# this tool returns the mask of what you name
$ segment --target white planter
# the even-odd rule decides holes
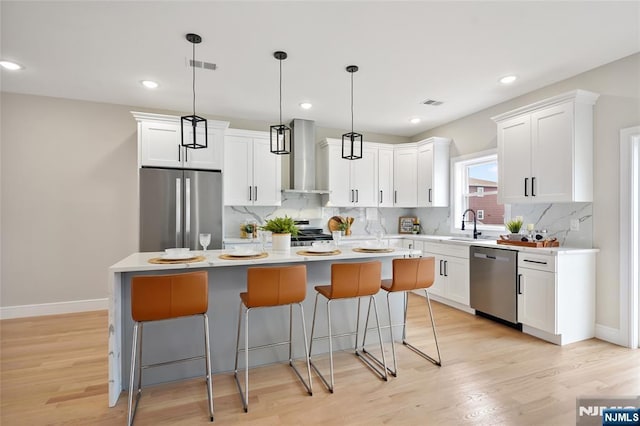
[[[283,234],[278,234],[274,233],[272,236],[272,250],[275,252],[286,252],[290,251],[291,245],[291,233]]]

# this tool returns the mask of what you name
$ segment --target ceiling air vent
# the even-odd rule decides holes
[[[443,103],[444,102],[431,99],[428,99],[422,102],[422,104],[426,105],[435,106],[439,106],[443,104]]]
[[[210,70],[216,70],[218,66],[214,63],[207,62],[203,61],[188,59],[188,66],[192,67],[205,69]]]

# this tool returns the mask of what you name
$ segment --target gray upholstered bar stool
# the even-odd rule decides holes
[[[304,386],[309,395],[312,395],[312,386],[307,347],[307,336],[302,303],[306,296],[306,265],[295,265],[297,266],[274,267],[252,267],[247,269],[247,291],[240,294],[240,308],[238,322],[238,327],[234,376],[242,401],[244,411],[248,412],[249,384],[249,351],[252,350],[288,344],[289,348],[289,364]],[[289,337],[287,341],[253,347],[249,347],[249,312],[254,309],[289,305]],[[292,350],[293,308],[294,303],[299,306],[304,343],[305,360],[307,369],[308,383],[305,382],[294,363]],[[241,350],[245,352],[244,392],[238,376],[238,368],[239,354]],[[244,348],[240,348],[240,339],[243,310],[245,314]]]
[[[387,302],[389,317],[389,326],[391,338],[393,361],[393,370],[388,369],[393,376],[397,376],[397,367],[396,354],[391,317],[391,310],[389,300],[391,293],[403,293],[404,301],[404,308],[402,328],[402,343],[409,348],[424,358],[438,366],[441,366],[441,360],[437,337],[436,329],[431,305],[428,290],[434,282],[434,275],[435,257],[422,257],[416,258],[393,259],[393,278],[390,280],[382,280],[382,289],[387,292]],[[408,306],[408,292],[421,289],[424,290],[437,352],[437,360],[410,344],[406,339],[407,308]],[[376,361],[381,364],[379,360]]]
[[[142,369],[201,359],[205,359],[206,380],[210,420],[214,421],[213,390],[212,385],[208,319],[207,315],[208,305],[208,277],[206,271],[170,275],[158,275],[134,276],[131,281],[131,311],[134,322],[128,404],[128,424],[132,426],[142,391]],[[142,365],[142,335],[144,323],[174,319],[187,316],[202,316],[204,324],[204,338],[205,354],[198,356],[154,364]],[[134,382],[136,371],[138,376],[135,407],[133,405]]]
[[[334,391],[333,338],[352,335],[356,335],[354,353],[382,379],[387,381],[387,371],[377,309],[374,296],[379,292],[381,283],[381,264],[378,260],[373,262],[351,263],[345,263],[331,264],[331,285],[315,286],[317,292],[315,302],[309,355],[311,359],[313,341],[322,338],[328,338],[329,342],[330,383],[326,380],[314,363],[310,361],[311,366],[331,393]],[[373,303],[382,358],[382,371],[377,368],[362,355],[370,355],[364,351],[364,337],[362,351],[358,349],[358,339],[360,319],[360,302],[363,297],[369,297],[368,315]],[[333,336],[331,318],[331,303],[336,300],[353,299],[358,298],[358,305],[356,323],[356,331]],[[327,309],[328,335],[323,337],[314,337],[318,299],[320,295],[327,299]],[[365,323],[364,334],[366,335],[367,327]]]

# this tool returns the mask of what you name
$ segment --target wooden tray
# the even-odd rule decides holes
[[[541,248],[546,247],[559,247],[559,241],[538,241],[532,242],[501,240],[497,240],[497,244],[518,246],[525,247]]]
[[[394,248],[373,249],[363,248],[354,248],[351,250],[355,252],[366,253],[386,253],[393,252]]]
[[[227,260],[245,260],[258,259],[265,258],[269,255],[265,252],[262,253],[250,256],[235,256],[231,254],[222,254],[218,256],[220,259]]]
[[[341,254],[341,251],[336,249],[328,252],[317,252],[302,250],[296,252],[296,254],[303,256],[329,256]]]
[[[175,260],[164,259],[161,257],[152,258],[148,260],[149,263],[156,264],[181,264],[186,263],[201,262],[207,259],[205,256],[195,256],[195,257],[184,259],[173,259]]]

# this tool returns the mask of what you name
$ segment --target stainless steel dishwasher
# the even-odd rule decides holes
[[[471,246],[470,251],[470,304],[477,314],[488,316],[493,319],[497,319],[517,327],[517,251],[480,246]]]

